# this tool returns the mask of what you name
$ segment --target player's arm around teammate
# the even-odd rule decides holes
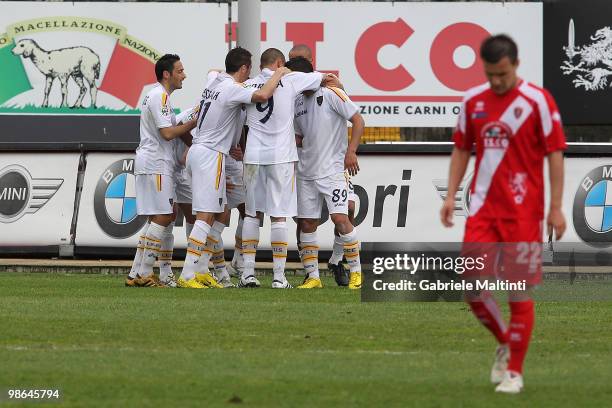
[[[313,250],[318,247],[309,241],[316,241],[316,233],[319,223],[319,218],[298,218],[299,240],[301,248],[301,255],[307,275],[304,284],[298,288],[309,288],[318,284],[309,282],[309,278],[318,280],[318,256]],[[349,275],[349,280],[346,284],[352,289],[358,289],[361,285],[361,280],[356,267],[354,253],[358,248],[358,244],[353,247],[351,245],[357,243],[356,238],[351,240],[346,248],[343,237],[355,235],[356,231],[348,214],[349,209],[347,205],[347,213],[330,211],[330,218],[334,225],[334,233],[340,242],[343,254],[349,250],[349,268],[353,269],[353,273]],[[349,120],[353,127],[351,140],[345,154],[344,162],[345,170],[352,176],[356,176],[360,169],[356,153],[366,124],[361,114],[357,112]],[[346,178],[346,190],[340,190],[338,200],[348,199],[348,178]],[[302,199],[301,183],[298,183],[298,200]],[[301,203],[298,201],[298,209]],[[337,282],[339,278],[335,277]]]
[[[322,88],[315,92],[306,92],[296,102],[295,127],[302,136],[302,146],[299,152],[299,158],[297,178],[299,237],[302,258],[307,277],[301,288],[311,288],[322,287],[318,270],[318,247],[316,232],[323,203],[327,205],[330,217],[338,232],[351,270],[349,287],[355,289],[361,287],[361,273],[359,257],[359,247],[356,230],[348,218],[348,180],[345,176],[345,171],[352,175],[356,175],[360,169],[356,153],[364,129],[365,123],[356,106],[340,88]],[[291,69],[304,72],[312,72],[312,65],[304,58],[295,58],[288,63]],[[353,135],[349,144],[347,141],[347,119],[353,124]]]
[[[215,244],[220,243],[222,227],[222,216],[227,200],[224,161],[231,147],[233,138],[241,125],[239,118],[242,105],[265,101],[271,97],[281,78],[289,70],[281,68],[264,84],[258,89],[244,87],[242,83],[249,78],[251,67],[251,54],[245,49],[238,47],[228,53],[225,60],[226,70],[207,84],[203,92],[195,135],[187,159],[187,167],[192,179],[193,209],[196,213],[196,221],[189,239],[185,264],[178,280],[178,286],[186,288],[204,288],[206,282],[202,282],[200,271],[202,267],[200,263],[208,237]]]
[[[195,125],[195,120],[181,125],[176,125],[176,118],[169,98],[175,90],[180,89],[186,76],[183,66],[178,55],[166,54],[155,63],[155,72],[158,84],[149,91],[142,102],[140,121],[140,143],[136,153],[135,167],[136,187],[136,198],[138,214],[148,216],[149,220],[141,235],[133,265],[126,282],[126,286],[153,286],[160,282],[153,276],[153,266],[162,246],[162,242],[171,236],[174,217],[173,203],[174,199],[174,178],[175,160],[172,140],[191,130]]]
[[[259,103],[266,102],[273,94],[281,78],[290,71],[284,67],[275,71],[275,73],[270,80],[265,83],[263,87],[253,92],[250,99],[250,103]],[[219,213],[198,211],[196,215],[196,219],[207,223],[212,226],[212,224]],[[241,71],[245,68],[244,65],[238,73],[242,74],[238,76],[239,79],[246,80],[248,75],[244,79],[244,72]],[[250,66],[248,70],[250,73]]]

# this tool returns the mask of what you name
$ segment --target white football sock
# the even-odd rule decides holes
[[[312,278],[319,279],[318,258],[318,253],[319,247],[317,243],[317,236],[316,232],[309,233],[301,232],[300,236],[302,260],[307,277]]]
[[[176,223],[172,222],[165,228],[162,237],[160,252],[158,257],[160,272],[159,274],[160,280],[165,280],[172,272],[171,265],[173,254],[174,240],[173,229],[175,224]]]
[[[142,277],[147,277],[153,275],[153,267],[158,256],[161,246],[161,239],[165,229],[164,226],[151,222],[146,234],[144,248],[143,257],[138,274]]]
[[[258,218],[246,217],[243,222],[242,241],[242,247],[244,266],[242,277],[246,277],[251,275],[255,276],[255,264],[256,252],[259,241],[259,226],[260,222]]]
[[[338,265],[342,260],[344,253],[344,245],[342,240],[340,236],[334,236],[333,252],[331,257],[330,258],[329,263],[330,263],[334,265]]]
[[[226,268],[224,254],[224,246],[222,236],[222,232],[225,227],[225,225],[215,220],[210,234],[213,240],[214,244],[213,250],[212,261],[214,268],[215,274],[218,279],[222,279],[230,276]]]
[[[185,228],[186,238],[188,239],[193,229],[194,224],[188,223],[190,222],[185,221]]]
[[[271,244],[273,255],[273,267],[274,279],[283,282],[286,280],[285,275],[285,267],[287,255],[288,237],[288,231],[286,222],[272,222],[271,227]]]
[[[341,238],[344,244],[344,256],[346,257],[350,272],[361,272],[361,268],[359,250],[359,242],[357,238],[357,231],[355,227],[351,232],[345,235],[340,235]]]
[[[207,237],[211,229],[210,225],[201,220],[197,220],[190,236],[188,240],[187,252],[185,262],[181,274],[181,278],[188,280],[195,278],[195,274],[199,267],[200,259],[202,255]]]
[[[244,264],[242,253],[242,237],[243,223],[244,221],[242,217],[239,217],[238,224],[235,233],[235,244],[233,258],[231,263],[238,269],[243,268]]]
[[[140,268],[143,256],[145,244],[146,237],[146,233],[149,227],[150,223],[147,221],[144,226],[140,234],[136,252],[131,269],[129,273],[129,278],[134,279],[136,278]]]

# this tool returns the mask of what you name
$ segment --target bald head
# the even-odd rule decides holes
[[[269,48],[262,53],[260,63],[262,68],[271,67],[283,66],[285,62],[285,58],[283,53],[279,50],[275,48]]]
[[[309,61],[311,64],[312,62],[312,54],[311,49],[307,46],[303,44],[298,44],[300,45],[296,45],[290,50],[289,55],[289,59],[292,59],[298,57],[302,57]]]

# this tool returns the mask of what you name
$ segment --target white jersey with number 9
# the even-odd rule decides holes
[[[311,90],[318,90],[323,78],[323,73],[306,73],[292,72],[283,77],[273,95],[267,102],[247,105],[247,124],[249,128],[244,164],[261,164],[265,165],[292,162],[298,161],[298,157],[295,142],[293,122],[296,96],[304,91]],[[274,72],[265,67],[258,76],[247,81],[246,86],[251,89],[260,89],[272,76]]]

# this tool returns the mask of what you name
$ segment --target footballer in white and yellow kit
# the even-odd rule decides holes
[[[256,249],[258,244],[260,220],[264,213],[271,217],[271,244],[273,252],[273,288],[291,288],[284,274],[287,252],[288,238],[286,218],[297,215],[297,199],[295,183],[295,168],[298,161],[293,125],[295,99],[302,91],[318,89],[327,78],[323,73],[290,73],[283,78],[274,92],[273,96],[264,103],[247,106],[247,124],[249,131],[246,145],[244,179],[246,190],[246,215],[243,226],[243,246],[244,268],[239,285],[248,286],[253,283]],[[284,55],[278,49],[270,48],[261,55],[261,73],[256,77],[247,81],[246,85],[254,89],[261,87],[285,62]]]
[[[298,97],[296,104],[295,124],[296,134],[301,135],[301,146],[298,150],[299,158],[297,175],[298,217],[300,228],[300,241],[302,258],[307,276],[300,288],[311,288],[322,287],[318,269],[318,245],[316,233],[323,203],[325,202],[331,219],[339,233],[350,270],[349,287],[354,289],[361,288],[361,268],[357,232],[348,218],[349,184],[345,171],[354,176],[359,170],[356,152],[365,125],[358,108],[341,88],[325,87],[313,92],[306,92]],[[295,71],[312,72],[312,65],[305,58],[297,58],[288,62],[288,67]],[[350,145],[347,139],[347,120],[353,124],[353,131]]]
[[[130,272],[125,282],[126,286],[143,286],[174,285],[174,280],[168,263],[160,269],[160,277],[158,280],[153,274],[153,266],[161,251],[171,241],[174,216],[173,206],[175,189],[174,182],[175,160],[172,140],[186,135],[195,125],[195,120],[180,125],[176,125],[176,118],[170,100],[170,96],[174,90],[182,88],[182,82],[186,77],[182,63],[177,55],[166,54],[155,63],[155,71],[158,82],[146,95],[141,105],[140,128],[140,143],[136,151],[135,168],[134,167],[137,211],[139,215],[149,216],[149,221],[144,228],[138,244],[135,258]]]
[[[286,70],[281,70],[259,89],[245,87],[242,83],[248,78],[251,68],[251,53],[237,46],[228,53],[225,60],[226,72],[220,73],[206,87],[203,92],[192,145],[187,156],[187,168],[191,176],[193,200],[192,204],[193,210],[196,214],[196,221],[189,239],[185,264],[178,280],[179,287],[196,288],[205,288],[196,275],[209,233],[214,243],[220,240],[220,232],[213,227],[214,221],[220,221],[220,216],[224,211],[226,200],[225,190],[226,186],[224,162],[240,125],[239,120],[242,105],[266,101],[272,94]]]

